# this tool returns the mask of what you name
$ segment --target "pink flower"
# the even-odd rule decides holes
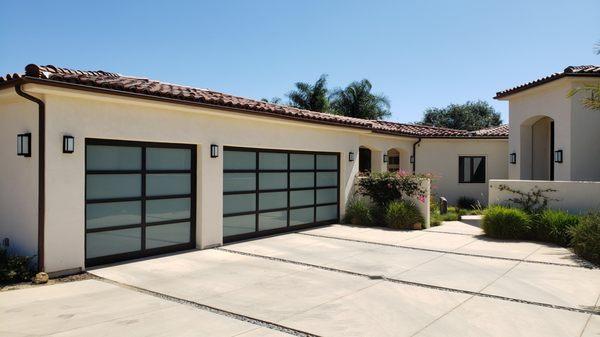
[[[425,196],[421,195],[418,197],[418,200],[422,203],[426,202],[425,201]]]

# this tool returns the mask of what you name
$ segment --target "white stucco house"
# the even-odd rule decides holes
[[[505,201],[509,194],[498,191],[497,186],[503,184],[511,186],[515,189],[526,192],[534,188],[557,190],[548,196],[558,200],[552,202],[553,207],[582,212],[591,209],[600,208],[600,112],[589,109],[582,104],[582,98],[590,94],[583,92],[569,98],[569,92],[586,84],[596,84],[600,82],[600,66],[588,65],[586,66],[569,66],[562,71],[497,93],[495,98],[509,102],[509,181],[490,181],[489,203],[500,203]]]
[[[339,221],[352,194],[355,177],[361,171],[402,170],[436,174],[435,193],[454,202],[462,195],[487,201],[489,179],[508,179],[508,130],[506,126],[472,132],[389,122],[364,120],[309,111],[242,98],[222,93],[100,71],[80,71],[48,66],[28,65],[23,74],[9,74],[0,80],[0,241],[19,254],[37,255],[38,269],[57,274],[78,271],[94,265],[186,249],[214,247],[232,241]],[[558,174],[593,175],[589,170],[572,166],[568,171],[557,170]],[[565,158],[581,155],[569,148]]]

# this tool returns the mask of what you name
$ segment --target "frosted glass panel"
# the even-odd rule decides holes
[[[146,227],[146,249],[168,246],[190,242],[190,222],[183,222],[181,223],[177,223],[162,225],[152,226]]]
[[[337,202],[337,188],[333,189],[321,189],[317,190],[317,204],[330,203]]]
[[[321,187],[322,186],[337,186],[337,172],[318,172],[317,175],[317,186]]]
[[[186,194],[191,194],[191,185],[190,174],[148,174],[146,177],[146,195],[151,196],[171,195]]]
[[[226,195],[223,196],[223,210],[224,214],[235,213],[241,212],[254,211],[256,207],[256,195],[252,193],[252,194]]]
[[[275,192],[271,193],[259,193],[259,209],[262,210],[272,209],[283,208],[287,207],[287,192]]]
[[[141,250],[141,228],[132,228],[128,229],[93,233],[86,234],[86,257],[91,258],[122,253],[137,251]]]
[[[265,230],[279,228],[287,226],[287,211],[280,211],[276,212],[263,213],[259,214],[259,230]]]
[[[259,169],[263,170],[272,169],[283,169],[283,170],[287,169],[287,153],[259,153]]]
[[[155,222],[190,218],[190,213],[191,205],[190,198],[180,198],[176,199],[147,200],[146,205],[146,223]]]
[[[320,221],[333,220],[337,218],[337,212],[338,206],[336,205],[333,205],[329,206],[321,206],[316,208],[316,219],[318,223]]]
[[[233,235],[248,233],[255,231],[255,215],[253,214],[251,215],[245,215],[241,216],[227,217],[223,218],[223,234],[225,237]]]
[[[314,209],[313,207],[309,208],[295,209],[290,211],[290,226],[300,225],[302,224],[313,223]]]
[[[191,169],[191,149],[160,148],[146,148],[146,168],[149,170],[187,170]]]
[[[114,226],[138,224],[141,223],[141,201],[131,201],[129,202],[122,202],[91,204],[86,205],[86,228],[90,229]]]
[[[122,198],[129,197],[141,197],[141,174],[87,174],[86,195],[87,200],[94,199]]]
[[[314,169],[314,155],[310,154],[290,154],[290,169],[295,170],[306,169],[310,169],[310,170]]]
[[[256,169],[256,152],[240,151],[235,151],[226,150],[223,155],[224,155],[224,170],[233,169],[249,169],[253,170]]]
[[[314,190],[303,190],[301,191],[291,191],[290,194],[290,206],[292,207],[308,205],[313,205],[314,203]]]
[[[297,188],[314,187],[314,173],[312,172],[293,172],[291,173],[290,174],[290,188]]]
[[[335,155],[317,155],[317,169],[337,169],[337,156]]]
[[[86,166],[88,170],[141,170],[141,147],[135,147],[113,146],[99,145],[87,145],[86,148],[87,153],[86,158]]]
[[[223,189],[225,192],[232,191],[250,191],[256,189],[256,173],[224,173]]]
[[[283,189],[287,188],[287,173],[259,173],[259,187],[261,190],[270,189]]]

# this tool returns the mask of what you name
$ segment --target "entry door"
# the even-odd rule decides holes
[[[87,139],[86,144],[86,192],[85,237],[86,265],[89,266],[173,251],[193,248],[195,240],[195,147],[188,145],[130,142]]]
[[[339,222],[339,154],[333,153],[282,151],[228,147],[224,149],[223,208],[223,233],[225,243],[251,237],[260,236],[328,223]]]

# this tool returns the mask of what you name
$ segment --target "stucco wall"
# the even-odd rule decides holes
[[[593,111],[583,106],[581,99],[586,96],[589,97],[589,93],[579,93],[571,99],[572,118],[571,131],[572,137],[571,157],[572,163],[571,176],[571,180],[577,180],[584,181],[589,180],[596,181],[600,181],[600,111]],[[589,79],[587,80],[573,81],[572,88],[578,87],[586,83],[596,84],[600,82],[600,79]]]
[[[502,184],[510,187],[515,190],[527,193],[535,189],[553,189],[558,192],[549,192],[544,194],[553,199],[558,199],[550,201],[549,207],[555,209],[561,209],[576,213],[585,213],[591,210],[600,210],[600,182],[562,181],[543,181],[521,180],[490,180],[489,185],[489,204],[504,204],[509,203],[507,199],[518,197],[512,193],[507,191],[499,191],[498,186]]]
[[[10,242],[9,248],[17,254],[32,255],[37,255],[37,208],[38,204],[37,193],[38,139],[38,133],[37,104],[26,100],[16,95],[13,88],[0,90],[0,239],[9,238]],[[32,132],[32,157],[17,156],[16,151],[17,134]]]
[[[455,204],[461,196],[467,196],[479,200],[482,204],[486,204],[488,197],[487,179],[503,179],[507,178],[508,146],[507,141],[502,139],[497,140],[473,139],[469,140],[459,139],[424,139],[417,147],[416,154],[416,172],[421,173],[432,173],[435,177],[432,183],[432,192],[438,197],[442,196],[447,198],[449,203]],[[459,156],[486,156],[486,183],[459,183]]]

